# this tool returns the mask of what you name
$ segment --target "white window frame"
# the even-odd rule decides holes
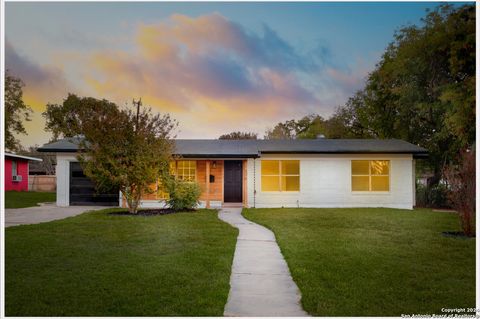
[[[350,162],[350,188],[352,193],[355,194],[390,194],[391,190],[391,168],[392,170],[391,160],[387,159],[352,159]],[[388,184],[389,188],[387,191],[383,191],[371,190],[372,186],[371,182],[372,176],[388,176]],[[369,190],[363,191],[354,191],[353,188],[352,177],[354,177],[355,176],[368,176],[369,178]],[[373,162],[374,161],[384,161],[388,162],[389,173],[388,175],[384,174],[380,175],[372,175],[371,172],[371,162]],[[353,173],[353,169],[352,167],[353,161],[368,161],[369,164],[368,169],[368,175],[362,174],[358,174],[354,175]]]
[[[14,176],[18,175],[18,165],[17,161],[13,160],[12,161],[12,176]]]
[[[296,159],[264,159],[260,160],[260,188],[262,193],[299,193],[301,190],[301,178],[300,169],[301,161]],[[294,177],[298,176],[299,180],[299,189],[294,191],[282,190],[282,177],[285,176],[294,176]],[[262,180],[264,176],[267,177],[278,177],[279,179],[279,189],[281,190],[275,191],[264,191],[262,185]],[[262,172],[262,166],[264,161],[277,161],[279,166],[279,174],[277,175],[273,174],[269,174],[263,175]],[[284,162],[285,161],[297,161],[299,166],[299,173],[297,174],[282,174],[282,162]]]

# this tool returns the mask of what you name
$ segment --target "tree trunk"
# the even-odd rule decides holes
[[[142,196],[142,193],[135,189],[135,187],[129,187],[127,191],[126,189],[124,194],[126,198],[127,202],[128,209],[130,214],[137,214],[139,203],[140,205],[140,200]]]

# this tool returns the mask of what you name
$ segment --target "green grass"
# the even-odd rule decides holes
[[[320,316],[399,316],[403,314],[420,314],[433,313],[442,314],[441,308],[475,307],[475,239],[448,238],[441,235],[442,231],[460,231],[457,215],[450,213],[433,212],[428,210],[364,209],[244,209],[244,216],[273,230],[295,281],[301,290],[303,307],[309,314]]]
[[[56,198],[56,192],[25,192],[9,191],[5,191],[5,208],[20,208],[38,206],[38,203],[43,202],[55,202]]]
[[[5,230],[6,315],[11,316],[222,316],[229,290],[229,281],[237,234],[237,230],[218,219],[216,211],[210,210],[149,217],[108,215],[107,213],[118,209],[106,209],[48,223],[10,227]]]

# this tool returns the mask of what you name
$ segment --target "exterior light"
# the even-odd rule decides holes
[[[212,168],[214,168],[215,170],[216,166],[216,161],[213,161],[212,164]]]

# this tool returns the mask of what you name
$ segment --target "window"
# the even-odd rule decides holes
[[[196,161],[178,161],[177,164],[177,177],[179,180],[188,181],[192,182],[196,180]]]
[[[176,162],[174,161],[170,161],[169,164],[169,172],[171,176],[175,176],[176,166]]]
[[[17,163],[16,161],[12,161],[12,176],[16,176],[17,174]]]
[[[389,191],[390,160],[351,160],[352,191]]]
[[[156,195],[157,199],[169,199],[169,194],[166,190],[164,186],[159,179],[157,182],[157,190]]]
[[[299,160],[261,160],[261,189],[266,192],[271,191],[300,191],[300,185]]]
[[[177,175],[177,171],[181,172],[182,176],[178,178],[187,181],[195,181],[196,161],[178,161],[178,168],[182,168],[177,170],[177,162],[172,160],[169,164],[169,172],[172,177],[174,177]],[[157,199],[169,199],[169,194],[165,187],[162,183],[161,179],[158,179],[156,186],[156,195]],[[193,172],[190,171],[193,166]]]

